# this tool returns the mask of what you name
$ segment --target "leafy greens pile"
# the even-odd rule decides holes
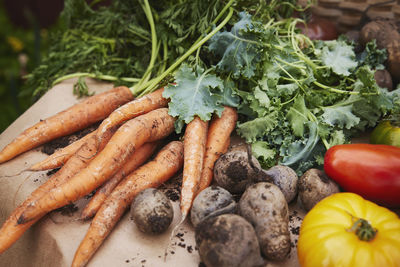
[[[236,105],[241,116],[237,128],[237,133],[252,145],[253,152],[266,169],[278,163],[291,166],[300,173],[312,167],[321,166],[326,149],[337,144],[348,143],[350,139],[376,125],[379,119],[398,108],[400,89],[390,92],[377,86],[374,77],[374,70],[381,68],[386,57],[385,51],[377,50],[375,43],[370,43],[362,54],[355,55],[353,44],[342,38],[331,41],[311,41],[296,30],[297,19],[291,18],[284,20],[263,22],[247,13],[240,13],[238,19],[229,30],[221,31],[214,35],[207,44],[207,48],[214,56],[205,70],[185,65],[180,68],[176,74],[177,85],[171,85],[166,89],[165,96],[171,98],[170,111],[172,115],[179,115],[179,121],[189,122],[195,114],[207,120],[212,112],[221,112],[221,105]]]
[[[381,68],[386,56],[385,51],[377,50],[375,43],[370,43],[362,53],[355,54],[353,44],[343,39],[331,41],[311,41],[297,30],[296,25],[300,20],[291,16],[295,10],[300,10],[295,1],[198,0],[164,1],[113,1],[113,5],[95,10],[81,0],[75,1],[67,0],[63,14],[66,24],[64,29],[55,35],[56,42],[43,64],[28,77],[28,86],[36,89],[35,94],[39,95],[66,78],[77,77],[90,77],[132,86],[132,94],[139,96],[152,91],[161,85],[170,84],[165,88],[164,97],[170,98],[169,113],[178,118],[176,125],[177,132],[182,132],[184,126],[196,116],[208,121],[214,113],[220,116],[224,105],[236,106],[240,115],[236,132],[252,145],[253,152],[265,169],[278,163],[291,166],[300,173],[308,169],[322,164],[324,152],[333,145],[348,142],[351,138],[373,126],[384,116],[400,108],[399,89],[391,92],[378,87],[374,79],[374,70]],[[85,91],[85,83],[80,79],[77,87],[80,92]]]

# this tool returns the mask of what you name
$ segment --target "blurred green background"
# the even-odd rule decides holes
[[[63,7],[63,0],[2,0],[0,3],[0,34],[1,38],[0,49],[0,133],[4,131],[10,124],[28,108],[32,105],[34,101],[30,95],[24,94],[22,92],[24,88],[24,76],[28,74],[39,64],[42,57],[47,50],[49,43],[49,33],[57,28],[59,15]]]

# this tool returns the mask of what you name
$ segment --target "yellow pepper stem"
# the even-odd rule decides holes
[[[353,220],[354,222],[351,228],[346,231],[353,232],[354,232],[360,240],[365,241],[370,241],[374,239],[378,231],[375,227],[374,229],[371,224],[366,220],[361,218],[355,219],[357,220]]]

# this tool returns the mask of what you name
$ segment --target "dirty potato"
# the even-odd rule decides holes
[[[149,188],[139,193],[132,203],[130,211],[130,217],[134,222],[140,231],[146,233],[155,234],[159,234],[165,231],[170,225],[172,221],[173,217],[173,208],[171,203],[164,193],[154,188]]]
[[[201,260],[207,267],[245,267],[266,266],[260,254],[259,244],[253,226],[243,218],[238,215],[232,214],[223,214],[218,216],[209,218],[203,221],[196,227],[195,236],[196,242]]]
[[[302,205],[306,211],[312,210],[310,209],[321,200],[326,197],[332,194],[336,193],[340,191],[339,187],[336,182],[335,182],[326,175],[324,171],[317,169],[309,169],[300,177],[299,182],[299,199]]]
[[[230,213],[234,213],[236,210],[236,203],[232,195],[226,190],[221,187],[217,186],[210,186],[205,189],[198,194],[194,200],[191,210],[190,218],[193,225],[195,227],[202,221],[205,219],[222,214]]]
[[[262,253],[268,259],[277,261],[284,260],[290,252],[290,248],[289,215],[288,205],[282,191],[274,184],[266,182],[261,182],[252,185],[246,189],[239,202],[238,206],[239,214],[247,220],[254,226],[259,242]]]

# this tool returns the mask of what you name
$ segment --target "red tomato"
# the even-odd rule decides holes
[[[297,24],[297,27],[302,30],[302,33],[307,36],[312,40],[332,40],[337,39],[338,35],[338,33],[336,25],[332,22],[326,19],[321,18],[313,16],[305,25],[302,23]]]
[[[345,144],[343,145],[337,145],[332,147],[326,152],[324,160],[324,169],[327,175],[338,183],[344,190],[358,194],[363,197],[376,203],[389,207],[400,207],[400,148],[387,145],[361,144]]]

